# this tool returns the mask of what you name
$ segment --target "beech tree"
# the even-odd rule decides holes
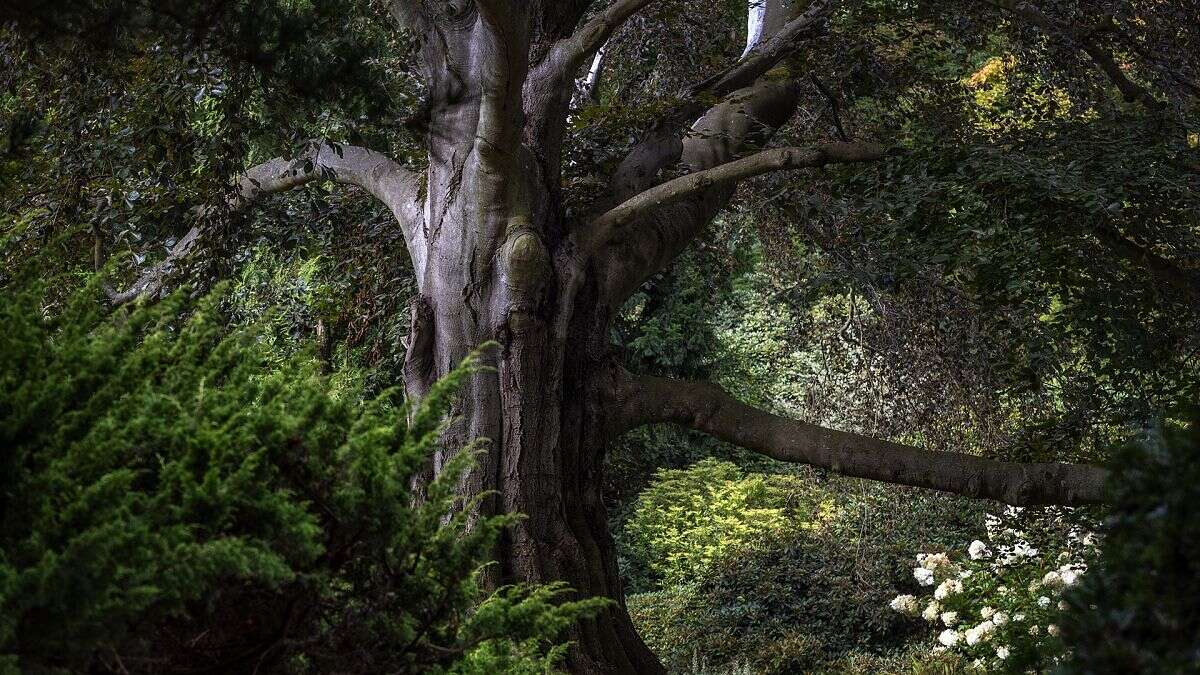
[[[400,231],[416,277],[404,357],[404,389],[415,400],[477,349],[488,368],[471,373],[455,406],[441,448],[417,482],[433,480],[457,451],[476,439],[487,439],[490,449],[459,485],[462,495],[489,494],[478,503],[478,519],[505,512],[525,515],[498,544],[489,583],[567,581],[580,595],[613,597],[615,606],[574,629],[570,668],[581,673],[651,673],[663,668],[639,638],[625,610],[601,486],[605,450],[617,436],[638,426],[666,422],[690,427],[779,460],[824,467],[840,474],[1024,505],[1099,503],[1103,500],[1104,469],[1083,464],[1001,462],[962,453],[933,451],[805,423],[747,406],[713,384],[654,377],[627,371],[615,355],[609,324],[632,294],[686,251],[733,199],[740,182],[769,172],[803,172],[838,164],[874,163],[904,151],[884,143],[837,138],[804,147],[772,147],[772,136],[793,116],[807,74],[791,67],[790,60],[839,10],[833,1],[749,0],[745,49],[717,72],[700,72],[645,131],[612,172],[602,193],[574,195],[563,183],[564,143],[575,101],[594,95],[609,38],[656,0],[447,0],[391,0],[386,8],[400,29],[419,40],[418,67],[426,95],[419,122],[426,160],[409,166],[371,148],[324,140],[312,141],[302,154],[257,164],[236,177],[227,208],[243,211],[271,195],[324,179],[360,188],[386,206]],[[1148,88],[1130,78],[1092,33],[1058,23],[1029,3],[995,2],[996,15],[1059,36],[1095,65],[1126,100],[1153,110],[1164,105]],[[110,297],[116,305],[161,293],[183,260],[222,233],[198,223],[179,239],[162,262]],[[1154,260],[1186,289],[1191,277],[1168,261]]]

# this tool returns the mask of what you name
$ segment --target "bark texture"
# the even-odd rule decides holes
[[[1000,465],[962,456],[937,454],[812,427],[756,411],[702,385],[631,378],[616,365],[609,343],[609,319],[646,279],[671,263],[731,200],[739,180],[769,171],[878,160],[887,149],[868,143],[832,143],[810,148],[762,149],[796,109],[799,77],[765,77],[819,29],[833,7],[827,0],[807,4],[770,0],[755,12],[760,31],[737,62],[680,93],[680,101],[635,146],[611,177],[611,193],[585,218],[567,219],[561,192],[561,148],[576,81],[622,23],[654,0],[620,0],[593,10],[590,0],[395,0],[390,11],[401,26],[420,38],[420,65],[428,90],[427,168],[415,173],[368,149],[319,144],[296,160],[275,159],[240,176],[229,206],[236,209],[258,198],[323,177],[362,188],[391,208],[403,233],[417,278],[404,366],[405,390],[415,399],[482,344],[491,344],[459,399],[443,447],[418,483],[441,471],[449,456],[472,440],[487,439],[491,448],[459,487],[465,495],[490,494],[474,515],[519,511],[527,516],[499,545],[489,583],[567,581],[581,594],[613,597],[615,608],[575,629],[568,667],[576,673],[657,673],[663,668],[638,636],[626,612],[601,490],[604,452],[612,436],[636,424],[661,421],[681,422],[781,459],[819,464],[848,474],[1024,503],[1093,501],[1103,472],[1089,468]],[[163,278],[206,234],[194,227],[161,265],[114,299],[119,302],[159,291]],[[661,170],[681,165],[684,176],[662,182]]]

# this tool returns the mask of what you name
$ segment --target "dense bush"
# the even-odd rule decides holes
[[[937,545],[960,539],[982,520],[982,512],[968,501],[946,499],[929,493],[824,476],[819,472],[802,468],[797,474],[771,475],[745,472],[731,463],[706,460],[687,469],[660,472],[658,480],[642,494],[620,542],[630,575],[643,571],[642,585],[653,590],[628,597],[628,607],[643,637],[671,669],[683,672],[746,672],[764,673],[912,671],[910,644],[920,629],[886,607],[897,586],[912,578],[909,563],[914,539]],[[918,658],[931,661],[926,647]]]
[[[813,496],[803,490],[803,483],[796,477],[783,475],[747,474],[734,464],[714,459],[705,459],[686,469],[657,471],[655,482],[638,497],[624,532],[627,556],[641,563],[635,569],[643,570],[656,582],[674,585],[692,580],[706,573],[719,561],[734,555],[748,554],[793,528],[814,526],[807,519],[821,517],[820,509],[805,501]]]
[[[1153,432],[1118,452],[1111,463],[1110,489],[1114,507],[1105,523],[1105,538],[1100,557],[1077,591],[1066,596],[1071,606],[1063,625],[1064,640],[1074,656],[1064,667],[1065,672],[1094,674],[1120,672],[1171,673],[1200,671],[1200,536],[1196,533],[1200,517],[1200,415],[1193,415],[1189,423]]]
[[[93,285],[59,304],[41,288],[6,288],[0,306],[0,556],[0,672],[177,672],[181,670],[307,672],[545,672],[563,653],[555,638],[576,618],[595,609],[601,601],[564,602],[560,587],[506,588],[484,598],[475,585],[476,574],[511,516],[484,519],[469,530],[451,488],[474,454],[462,451],[428,490],[428,501],[414,507],[409,480],[435,443],[449,394],[462,372],[437,386],[410,423],[391,393],[364,402],[353,380],[323,377],[311,356],[301,353],[278,365],[253,330],[228,328],[215,295],[190,308],[183,295],[105,317]]]

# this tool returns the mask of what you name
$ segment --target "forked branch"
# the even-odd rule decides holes
[[[801,37],[823,23],[833,9],[833,0],[816,0],[805,11],[785,24],[767,39],[758,43],[729,68],[693,86],[690,92],[693,96],[703,94],[722,96],[752,84],[801,45]]]
[[[583,64],[600,50],[616,30],[639,11],[656,0],[616,0],[599,14],[585,23],[570,36],[559,41],[551,48],[546,62],[548,68],[552,69],[552,79],[559,83],[571,79]]]
[[[725,100],[711,107],[711,99],[724,99],[740,91],[762,90],[760,79],[801,45],[803,38],[822,25],[833,9],[832,0],[816,0],[807,9],[750,46],[740,59],[724,70],[693,85],[683,92],[679,104],[656,122],[651,130],[630,152],[614,172],[611,182],[615,198],[623,200],[642,190],[657,172],[677,160],[683,149],[684,130],[702,117],[730,104],[739,105],[744,102]],[[782,11],[781,6],[771,5],[766,12]]]
[[[1103,502],[1107,472],[1097,466],[1061,463],[1019,463],[996,461],[960,453],[931,451],[851,433],[842,432],[771,414],[739,402],[719,387],[709,383],[642,377],[625,381],[619,394],[625,414],[625,429],[643,424],[663,422],[681,424],[782,461],[802,463],[830,469],[843,475],[943,491],[978,498],[987,498],[1018,506],[1047,505],[1079,505]]]

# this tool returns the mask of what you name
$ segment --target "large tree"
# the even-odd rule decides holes
[[[376,150],[340,143],[313,141],[302,154],[258,164],[237,177],[227,208],[240,211],[267,196],[323,179],[360,187],[388,207],[402,235],[417,282],[403,367],[404,390],[415,399],[481,345],[486,368],[472,374],[455,408],[442,444],[422,480],[438,475],[451,455],[476,438],[490,441],[489,451],[459,486],[463,495],[489,494],[477,503],[478,516],[515,511],[526,515],[499,544],[489,583],[566,581],[582,594],[616,599],[610,611],[577,627],[570,664],[575,672],[648,673],[663,669],[637,635],[626,612],[601,490],[605,452],[617,435],[642,425],[665,422],[681,424],[777,459],[825,467],[841,474],[1025,505],[1101,502],[1105,471],[1085,464],[1000,462],[962,453],[932,451],[807,424],[744,405],[713,384],[653,377],[626,371],[611,344],[611,324],[631,295],[685,253],[735,196],[740,181],[770,172],[882,161],[899,151],[884,144],[833,139],[800,147],[767,147],[776,132],[790,121],[810,76],[789,62],[838,10],[831,1],[750,0],[747,44],[735,46],[738,56],[715,72],[700,72],[656,116],[607,177],[605,190],[567,189],[563,154],[571,115],[603,78],[606,43],[654,0],[615,0],[607,6],[591,0],[393,0],[387,8],[401,30],[415,38],[425,101],[411,126],[421,131],[426,155],[424,165],[407,166]],[[1028,3],[997,2],[997,15],[1061,38],[1096,66],[1129,102],[1156,111],[1163,103],[1127,75],[1097,38],[1107,24],[1085,29],[1059,23]],[[175,243],[167,258],[111,298],[118,304],[158,293],[183,260],[222,232],[198,223]],[[1195,293],[1195,280],[1165,259],[1153,257],[1148,264],[1188,293]],[[1131,257],[1148,260],[1148,252],[1108,231]]]

